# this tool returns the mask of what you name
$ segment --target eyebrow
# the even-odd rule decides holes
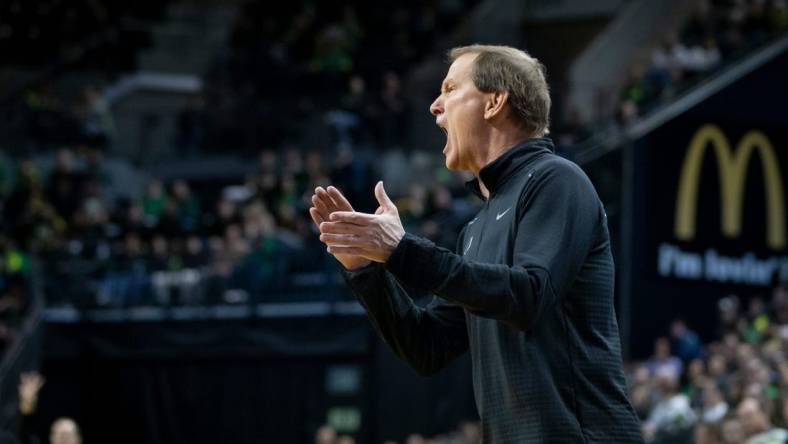
[[[446,77],[448,78],[444,79],[441,85],[441,91],[444,91],[448,84],[455,82],[453,78]]]

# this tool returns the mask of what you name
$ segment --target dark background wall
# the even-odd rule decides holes
[[[315,317],[238,322],[214,321],[128,324],[92,323],[47,325],[42,372],[48,377],[35,424],[43,437],[55,417],[72,416],[84,427],[86,442],[140,443],[299,443],[312,442],[315,429],[326,422],[329,410],[334,407],[357,409],[361,415],[361,427],[355,435],[362,442],[381,442],[387,439],[403,440],[402,432],[432,434],[453,429],[461,420],[476,418],[468,356],[464,356],[435,376],[424,378],[401,362],[375,335],[364,316]],[[344,393],[332,392],[329,373],[340,368],[360,376],[360,385]]]

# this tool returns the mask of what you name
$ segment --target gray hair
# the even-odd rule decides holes
[[[472,71],[472,78],[477,89],[486,93],[505,90],[508,94],[508,103],[521,126],[536,136],[543,136],[549,132],[549,117],[551,102],[544,65],[526,52],[512,47],[474,44],[451,49],[448,53],[449,61],[453,62],[463,54],[477,54]]]

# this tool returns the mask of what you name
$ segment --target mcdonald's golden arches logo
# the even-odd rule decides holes
[[[772,145],[767,136],[760,131],[751,130],[742,137],[733,152],[724,133],[716,125],[706,124],[697,130],[690,142],[680,175],[675,217],[675,234],[678,239],[689,240],[695,237],[698,192],[701,169],[705,151],[709,144],[713,147],[717,163],[720,186],[721,230],[726,237],[735,238],[741,235],[744,192],[749,161],[756,149],[761,160],[766,198],[767,221],[766,242],[771,249],[780,250],[786,246],[786,235],[784,189],[779,164]]]

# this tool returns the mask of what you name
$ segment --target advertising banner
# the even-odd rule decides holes
[[[734,293],[746,304],[750,298],[760,296],[768,300],[774,286],[782,279],[788,278],[788,249],[786,219],[786,175],[788,171],[788,54],[780,55],[635,141],[633,146],[634,190],[630,209],[632,218],[631,279],[631,343],[633,357],[642,357],[650,353],[655,337],[667,334],[671,320],[680,315],[708,342],[717,334],[718,300]]]

